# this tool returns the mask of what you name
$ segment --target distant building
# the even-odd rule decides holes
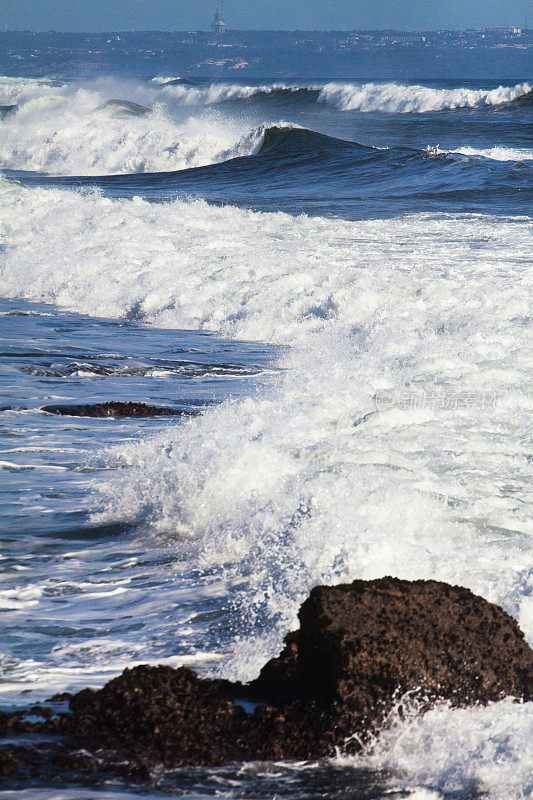
[[[426,41],[426,36],[418,34],[397,34],[389,36],[381,36],[381,42],[389,44],[413,44]]]
[[[216,36],[221,36],[225,34],[226,28],[226,24],[223,18],[223,4],[217,6],[215,14],[213,21],[211,25],[211,29],[212,33]]]

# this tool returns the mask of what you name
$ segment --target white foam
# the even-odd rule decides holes
[[[176,85],[165,85],[163,89],[164,94],[179,102],[189,105],[211,105],[223,102],[246,99],[258,95],[270,95],[280,91],[296,92],[303,87],[280,84],[253,86],[225,84],[211,84],[207,86],[192,86],[180,84]]]
[[[319,96],[320,101],[330,103],[344,111],[400,113],[423,113],[448,109],[493,106],[508,103],[530,93],[533,89],[529,83],[518,84],[512,87],[501,86],[490,90],[475,90],[464,88],[436,89],[418,85],[401,85],[393,83],[381,84],[370,83],[361,85],[330,83],[323,87]]]
[[[57,303],[74,311],[117,318],[136,314],[152,324],[218,331],[224,335],[292,345],[264,386],[245,400],[230,400],[185,423],[171,426],[152,438],[130,442],[104,454],[107,482],[95,486],[95,521],[130,520],[175,544],[182,563],[225,573],[228,588],[230,659],[219,670],[232,677],[251,678],[278,648],[287,629],[296,627],[296,611],[312,585],[391,574],[405,578],[435,578],[467,586],[515,615],[533,642],[531,539],[527,513],[528,453],[524,431],[529,421],[529,357],[525,345],[531,239],[529,219],[419,214],[394,219],[353,222],[213,207],[201,201],[154,205],[58,190],[28,189],[0,180],[0,223],[5,241],[0,284],[5,295]],[[445,707],[387,730],[365,756],[372,764],[407,772],[410,786],[419,793],[478,786],[496,800],[527,785],[525,754],[532,707],[505,703],[459,712]],[[44,682],[74,680],[67,666],[50,676],[43,667],[27,671]],[[115,665],[136,661],[135,654],[118,653]],[[103,666],[94,683],[107,676]],[[84,661],[79,679],[86,681]]]
[[[73,85],[51,86],[36,81],[11,83],[0,78],[0,102],[11,100],[20,103],[17,112],[2,121],[0,144],[0,168],[46,172],[63,175],[85,175],[169,171],[201,166],[256,152],[262,141],[264,128],[260,127],[251,129],[249,125],[223,118],[213,111],[191,115],[190,111],[180,116],[164,99],[161,92],[127,83],[118,85],[110,81],[103,81],[84,87]],[[117,116],[113,107],[98,108],[116,92],[154,108],[145,116]]]
[[[44,94],[52,97],[62,92],[61,88],[54,83],[41,79],[0,76],[0,105],[14,105],[39,96]]]
[[[11,589],[0,590],[0,609],[7,611],[16,611],[37,605],[42,594],[42,588],[35,586],[28,585],[15,587]]]
[[[311,85],[277,84],[255,86],[235,84],[212,84],[205,86],[191,86],[186,84],[168,85],[173,78],[155,78],[156,82],[162,85],[164,94],[175,101],[188,105],[211,105],[226,101],[246,99],[258,95],[270,95],[280,91],[293,92],[304,90],[319,92],[318,101],[330,103],[343,111],[351,111],[397,113],[421,113],[451,109],[503,105],[528,94],[533,90],[531,84],[525,82],[511,87],[499,86],[493,89],[474,90],[463,87],[448,89],[437,89],[419,85],[404,85],[393,83],[378,84],[374,83],[357,84],[343,83],[329,83],[324,86]]]
[[[96,191],[86,195],[60,190],[21,187],[0,178],[1,219],[6,243],[2,271],[2,295],[53,302],[75,311],[119,318],[133,313],[157,325],[214,330],[230,336],[286,344],[316,331],[389,321],[391,328],[381,346],[401,350],[405,347],[389,338],[403,328],[416,334],[418,324],[426,324],[433,341],[420,344],[425,370],[463,368],[454,351],[439,352],[448,337],[438,335],[436,328],[453,317],[457,330],[473,325],[470,314],[491,304],[495,318],[483,314],[478,323],[490,330],[511,313],[514,320],[528,310],[521,282],[529,253],[530,233],[527,218],[503,220],[477,215],[455,220],[444,215],[413,215],[395,219],[354,222],[272,213],[254,213],[230,207],[217,208],[200,201],[154,205],[135,197],[132,201],[103,198]],[[488,275],[510,276],[493,288]],[[508,310],[504,313],[500,307],[501,291],[508,295]],[[460,292],[465,306],[457,308],[452,293]],[[414,312],[411,316],[403,311],[405,303]],[[469,350],[459,347],[468,361]]]
[[[223,101],[244,99],[259,94],[273,94],[281,90],[294,92],[307,88],[320,93],[318,101],[330,103],[343,110],[398,112],[421,112],[466,106],[498,105],[531,92],[530,84],[486,90],[454,89],[432,89],[421,86],[401,86],[394,84],[327,84],[324,88],[282,85],[248,86],[225,84],[213,84],[206,86],[172,85],[163,82],[145,85],[134,82],[103,79],[87,84],[54,84],[41,80],[0,78],[0,104],[18,104],[17,111],[1,121],[0,168],[44,172],[62,175],[87,175],[170,171],[202,166],[257,152],[263,140],[264,127],[252,128],[249,124],[214,107]],[[504,160],[529,158],[528,150],[493,147],[482,152],[464,148],[459,151]],[[117,114],[117,107],[105,103],[114,97],[148,107],[150,112],[143,116]]]
[[[419,791],[432,791],[459,798],[479,796],[493,800],[521,800],[533,794],[533,703],[518,704],[510,698],[488,706],[468,709],[453,709],[443,703],[420,717],[414,708],[410,714],[404,707],[401,717],[397,711],[377,738],[357,757],[338,756],[336,764],[387,770],[394,772],[391,784],[396,789],[417,786]]]
[[[27,706],[29,702],[41,702],[55,693],[67,691],[75,692],[85,688],[98,688],[125,669],[130,669],[144,664],[165,665],[174,667],[187,666],[197,668],[201,665],[212,665],[221,659],[220,654],[208,651],[174,656],[151,658],[142,652],[143,647],[132,642],[118,639],[95,638],[87,641],[72,643],[54,648],[48,661],[39,661],[34,659],[20,660],[0,653],[0,671],[2,678],[0,685],[0,696],[2,703],[23,704]]]
[[[500,161],[518,161],[533,160],[533,149],[527,148],[514,148],[496,145],[490,148],[481,148],[463,147],[448,151],[440,151],[461,154],[468,156],[479,156],[490,159]]]
[[[35,465],[27,464],[19,464],[12,462],[0,460],[0,470],[15,471],[13,472],[35,469]]]
[[[221,331],[224,335],[293,345],[264,391],[242,402],[229,401],[184,425],[170,426],[159,437],[125,445],[109,456],[111,463],[129,466],[102,488],[106,497],[99,519],[135,519],[178,538],[192,561],[250,575],[234,600],[249,628],[266,626],[271,633],[253,642],[253,656],[242,642],[233,667],[242,677],[252,673],[279,644],[284,631],[294,625],[297,606],[314,583],[391,574],[407,578],[434,577],[468,586],[527,622],[522,606],[531,591],[529,568],[531,551],[525,503],[527,464],[526,442],[516,433],[525,426],[530,407],[526,394],[528,362],[523,340],[528,309],[525,290],[531,241],[528,220],[473,216],[456,219],[422,214],[395,219],[350,222],[212,207],[201,201],[159,205],[56,190],[28,189],[1,182],[1,221],[8,235],[1,283],[4,294],[54,302],[79,312],[115,317],[136,314],[157,325]],[[375,393],[392,392],[385,403],[376,404]]]
[[[180,76],[157,76],[151,79],[154,83],[164,85],[168,83],[173,81],[177,81],[181,80]]]

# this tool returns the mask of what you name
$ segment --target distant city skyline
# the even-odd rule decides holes
[[[363,0],[226,0],[224,15],[229,29],[265,29],[348,30],[363,29],[428,30],[524,26],[530,6],[529,0],[462,0],[375,0],[372,5]],[[113,30],[209,30],[216,8],[216,0],[0,0],[0,24],[3,30],[51,30],[73,32]]]

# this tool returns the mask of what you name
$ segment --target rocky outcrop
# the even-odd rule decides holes
[[[84,690],[70,699],[71,716],[50,720],[76,746],[126,754],[134,764],[197,765],[218,765],[236,761],[316,758],[331,753],[336,746],[343,746],[347,737],[357,733],[356,743],[381,724],[401,694],[415,691],[425,708],[440,698],[462,707],[492,701],[508,695],[525,700],[533,697],[533,655],[515,621],[496,606],[464,589],[433,581],[402,581],[392,577],[337,586],[315,588],[299,610],[300,630],[288,635],[281,655],[267,663],[257,679],[246,685],[220,680],[204,680],[188,669],[141,666],[124,672],[98,691]],[[5,769],[15,768],[8,758]]]
[[[326,705],[337,704],[344,714],[349,707],[358,708],[370,717],[376,701],[387,703],[394,692],[420,688],[430,697],[444,697],[461,706],[497,700],[506,694],[530,700],[533,687],[533,654],[515,620],[499,608],[464,588],[434,581],[402,581],[391,577],[375,581],[355,581],[349,585],[315,588],[300,610],[300,630],[298,638],[298,676],[302,692]]]
[[[201,679],[189,668],[181,668],[140,666],[124,672],[99,691],[85,690],[72,698],[71,707],[73,713],[71,733],[81,745],[125,750],[151,764],[163,763],[167,766],[202,765],[222,765],[234,761],[287,759],[322,755],[321,729],[317,724],[317,716],[296,700],[281,708],[249,695],[249,687],[220,680]]]
[[[110,401],[103,403],[80,405],[71,405],[61,404],[44,406],[40,410],[50,413],[59,415],[104,418],[137,417],[172,416],[190,417],[198,415],[202,412],[194,410],[178,409],[170,407],[156,407],[137,402]]]
[[[354,732],[363,735],[381,723],[400,693],[415,691],[428,704],[441,697],[461,706],[488,702],[509,695],[528,700],[532,696],[533,655],[515,621],[499,608],[463,588],[432,581],[408,581],[388,578],[372,581],[356,581],[348,585],[315,588],[300,610],[300,631],[288,635],[283,653],[264,667],[258,679],[247,685],[199,679],[191,670],[162,667],[141,667],[125,672],[96,693],[86,689],[71,700],[75,735],[81,740],[127,749],[152,763],[179,764],[220,764],[243,759],[311,758],[326,754]],[[260,704],[249,714],[243,709],[242,698]]]
[[[511,696],[527,700],[533,697],[533,654],[515,620],[498,607],[464,588],[435,581],[404,581],[390,577],[372,581],[355,580],[352,584],[315,588],[299,610],[300,629],[295,638],[291,635],[279,659],[269,662],[253,685],[256,694],[266,693],[282,702],[290,685],[303,702],[314,703],[324,710],[329,720],[329,729],[323,733],[331,744],[340,744],[344,737],[379,725],[399,695],[413,691],[428,704],[440,698],[462,707]]]

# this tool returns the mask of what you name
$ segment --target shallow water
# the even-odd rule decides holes
[[[0,604],[3,612],[2,657],[4,704],[46,699],[52,687],[82,686],[107,679],[129,664],[161,658],[168,664],[217,659],[215,642],[209,641],[206,620],[222,615],[220,595],[224,589],[219,577],[188,568],[179,552],[171,552],[163,541],[146,539],[124,522],[91,523],[91,486],[108,468],[100,452],[105,447],[135,441],[168,428],[168,419],[94,419],[52,415],[40,410],[43,405],[100,402],[110,399],[144,401],[190,410],[205,409],[228,398],[248,395],[267,370],[276,351],[261,345],[231,342],[188,331],[151,329],[138,323],[79,316],[45,304],[1,300],[0,305],[2,405],[0,468],[4,477],[2,493],[2,546]]]
[[[314,584],[392,575],[404,578],[437,578],[466,586],[509,611],[533,642],[528,425],[528,337],[531,240],[531,89],[528,85],[326,86],[297,88],[188,85],[106,78],[90,83],[0,78],[0,104],[18,106],[0,121],[1,341],[0,455],[2,508],[0,697],[3,707],[26,705],[60,691],[101,684],[130,664],[149,663],[191,664],[202,673],[251,679],[296,625],[296,610]],[[531,791],[532,706],[504,701],[484,709],[452,710],[444,705],[423,717],[394,715],[388,728],[356,758],[342,757],[316,765],[261,765],[155,773],[157,789],[119,786],[14,787],[0,797],[109,797],[116,796],[414,798],[522,798]],[[194,419],[101,419],[55,416],[39,410],[45,404],[101,402],[129,400],[204,412]]]

